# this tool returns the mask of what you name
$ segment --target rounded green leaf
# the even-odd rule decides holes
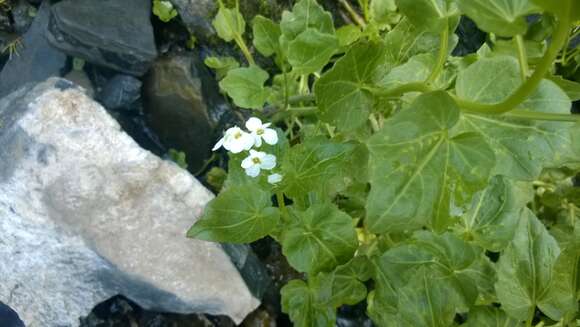
[[[351,217],[330,204],[315,204],[305,211],[291,210],[294,222],[282,230],[281,240],[283,251],[289,262],[296,270],[313,274],[322,271],[329,271],[351,259],[358,245],[357,237]]]
[[[316,0],[301,0],[295,4],[291,12],[285,10],[282,14],[280,25],[282,33],[287,40],[291,41],[308,28],[313,28],[323,33],[334,34],[334,26],[332,16],[329,12],[327,12],[318,4]]]
[[[421,95],[406,109],[385,122],[384,127],[367,141],[371,156],[370,162],[371,188],[367,201],[367,217],[365,221],[367,228],[374,233],[394,232],[417,229],[426,226],[442,231],[453,222],[450,209],[451,204],[457,207],[467,206],[475,193],[484,187],[494,163],[494,153],[482,136],[476,133],[461,134],[451,137],[449,131],[459,120],[459,108],[446,92],[434,92]]]
[[[243,67],[229,70],[225,78],[219,83],[220,87],[224,90],[237,106],[244,108],[258,109],[263,107],[270,93],[270,89],[264,87],[264,84],[268,78],[268,73],[257,66],[252,66],[248,67]]]
[[[461,11],[475,21],[479,28],[487,32],[494,33],[504,37],[507,37],[524,34],[527,30],[528,25],[525,18],[528,14],[539,12],[539,8],[529,0],[458,0],[458,5]]]
[[[554,282],[554,276],[553,269],[560,252],[557,242],[549,233],[546,228],[530,210],[526,208],[526,213],[520,218],[515,236],[501,256],[498,265],[498,280],[495,286],[498,298],[504,311],[511,316],[520,320],[526,320],[537,305],[541,304]],[[551,312],[543,312],[548,314]]]
[[[279,53],[280,51],[279,39],[281,34],[280,26],[269,19],[258,14],[253,20],[253,43],[257,50],[263,55],[267,57],[275,53]]]
[[[322,76],[315,84],[315,93],[318,106],[320,110],[320,118],[324,121],[334,125],[341,130],[354,130],[366,122],[374,101],[373,95],[364,88],[373,81],[375,70],[384,62],[384,45],[380,43],[359,43],[354,46],[340,59],[336,62],[333,68]]]
[[[466,323],[461,326],[470,327],[521,327],[521,322],[508,316],[504,312],[497,308],[481,306],[478,306],[471,309],[468,314],[468,318]]]
[[[455,3],[455,0],[398,0],[397,4],[401,12],[418,28],[429,30],[436,33],[446,28],[448,19],[459,15],[459,12]]]
[[[334,327],[336,319],[336,309],[329,304],[324,303],[320,303],[318,293],[320,290],[312,287],[301,280],[292,280],[281,289],[281,297],[282,311],[289,315],[295,327]]]
[[[239,11],[235,8],[231,9],[220,6],[219,10],[217,14],[212,23],[219,37],[225,41],[230,42],[244,33],[245,29],[245,21]]]
[[[275,229],[280,219],[280,214],[278,208],[272,207],[269,193],[262,190],[255,184],[246,184],[239,186],[232,186],[221,192],[216,198],[209,202],[202,217],[195,223],[187,233],[188,237],[210,241],[234,243],[249,243],[264,237]]]
[[[328,63],[330,59],[338,49],[338,39],[332,34],[328,34],[322,33],[315,29],[308,28],[288,44],[288,60],[293,68],[292,72],[298,75],[310,74],[319,71]]]

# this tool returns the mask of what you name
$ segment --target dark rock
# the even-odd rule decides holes
[[[462,16],[458,27],[455,33],[459,36],[459,41],[456,47],[452,53],[455,56],[465,56],[469,54],[474,53],[482,46],[486,39],[487,34],[479,29],[476,24],[472,20],[465,16]]]
[[[36,13],[36,9],[29,3],[25,0],[19,0],[13,6],[11,11],[13,22],[14,31],[19,34],[26,32],[30,26],[33,20]]]
[[[18,49],[18,55],[13,55],[0,73],[0,98],[27,83],[43,81],[52,76],[62,76],[66,67],[66,55],[50,45],[44,36],[46,30],[48,25],[50,9],[49,1],[45,1],[39,10],[33,23],[21,40],[21,45]]]
[[[97,100],[105,107],[110,110],[125,109],[129,108],[131,104],[132,104],[140,98],[142,82],[138,79],[132,76],[119,74],[110,79],[99,93]]]
[[[6,33],[13,32],[12,24],[11,23],[10,18],[7,12],[1,9],[0,10],[0,31]]]
[[[195,32],[202,35],[215,34],[215,32],[211,24],[212,17],[217,10],[217,2],[213,0],[170,0],[178,11],[183,23],[187,26],[190,31]]]
[[[96,64],[105,66],[126,73],[139,76],[143,75],[157,55],[152,26],[150,21],[151,9],[151,0],[103,0],[99,1],[87,0],[67,0],[54,5],[51,11],[48,38],[53,45],[68,54]]]
[[[25,326],[18,316],[18,314],[11,309],[11,308],[4,304],[5,303],[0,302],[0,326],[5,327],[23,327]]]
[[[148,124],[166,147],[185,152],[190,172],[195,172],[203,166],[205,160],[209,158],[216,135],[221,133],[224,120],[236,120],[231,115],[231,110],[223,98],[218,92],[219,88],[207,69],[197,56],[174,56],[160,58],[153,66],[144,83],[144,108]]]

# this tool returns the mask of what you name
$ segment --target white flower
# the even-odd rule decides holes
[[[268,183],[272,184],[276,184],[282,181],[282,175],[278,174],[279,173],[276,173],[272,174],[267,177]]]
[[[242,161],[241,166],[245,171],[248,176],[255,177],[260,174],[261,169],[268,170],[273,169],[276,165],[276,157],[273,155],[253,150],[250,150],[250,155]]]
[[[245,150],[249,150],[254,145],[255,141],[252,135],[240,129],[239,127],[235,126],[227,130],[225,134],[216,144],[211,151],[215,151],[223,146],[227,150],[233,153],[239,153]]]
[[[262,139],[268,144],[273,145],[278,142],[278,136],[275,130],[270,128],[271,123],[262,124],[261,120],[255,117],[251,117],[246,123],[246,127],[251,133],[254,138],[256,147],[260,147],[262,144]]]

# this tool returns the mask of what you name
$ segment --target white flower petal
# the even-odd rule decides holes
[[[261,128],[262,128],[262,121],[258,118],[254,117],[250,117],[246,123],[246,128],[250,131],[255,131]]]
[[[242,136],[239,140],[239,142],[243,144],[244,151],[245,150],[249,150],[253,147],[255,143],[255,139],[254,138],[251,134],[244,132],[243,132]]]
[[[223,146],[225,137],[222,137],[215,145],[212,149],[212,151],[216,151],[217,150],[221,147]]]
[[[273,145],[277,143],[278,141],[278,137],[277,132],[273,129],[265,129],[263,135],[262,133],[262,137],[267,144]]]
[[[276,158],[275,156],[270,154],[267,154],[261,159],[260,168],[264,169],[269,170],[273,169],[276,165]]]
[[[252,156],[248,156],[242,161],[241,166],[242,168],[246,169],[254,165],[253,159]]]
[[[282,175],[276,173],[269,175],[267,178],[268,183],[273,184],[280,183],[278,182],[282,181]]]
[[[260,173],[260,168],[258,165],[254,165],[246,169],[245,170],[246,174],[251,177],[257,177]]]
[[[246,150],[245,146],[246,145],[240,142],[235,142],[235,141],[233,142],[225,143],[224,145],[224,147],[233,153],[237,154],[245,150]],[[228,145],[228,147],[225,146],[227,143]]]
[[[252,134],[252,135],[254,138],[254,144],[256,147],[260,147],[262,144],[262,138],[258,135],[255,133]]]

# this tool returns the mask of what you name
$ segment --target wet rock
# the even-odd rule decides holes
[[[87,0],[65,0],[53,6],[47,35],[49,40],[53,45],[69,55],[81,58],[87,61],[133,75],[141,76],[147,71],[151,63],[157,55],[152,26],[150,21],[151,9],[151,0],[103,0],[99,1]]]
[[[11,10],[12,18],[14,23],[13,24],[14,31],[19,34],[26,32],[30,26],[36,14],[36,9],[29,3],[25,0],[19,0],[12,6]]]
[[[165,161],[140,148],[98,104],[87,97],[80,88],[65,79],[50,79],[42,84],[25,86],[0,101],[0,233],[0,299],[16,310],[28,326],[78,326],[80,317],[87,316],[95,305],[117,294],[123,295],[145,309],[181,313],[203,312],[228,315],[238,323],[259,304],[226,254],[218,244],[184,238],[186,230],[199,216],[205,205],[213,196],[190,175],[171,162]]]
[[[44,35],[48,25],[50,10],[49,2],[45,1],[39,10],[30,29],[24,35],[21,40],[17,40],[17,47],[18,55],[13,55],[4,67],[0,73],[0,97],[4,96],[27,83],[43,81],[52,76],[62,76],[65,72],[67,59],[66,55],[53,47],[49,44]]]
[[[12,310],[11,308],[4,304],[5,303],[0,302],[0,326],[5,327],[24,327],[24,324],[20,319],[17,313]]]
[[[11,23],[10,18],[7,12],[1,9],[0,10],[0,30],[1,32],[8,33],[13,32],[12,24]]]
[[[132,76],[119,74],[114,76],[109,80],[106,83],[99,94],[97,100],[109,110],[130,109],[131,105],[140,98],[142,82],[138,79]]]
[[[221,126],[220,122],[225,115],[231,111],[223,99],[218,93],[219,87],[204,65],[195,55],[186,56],[181,55],[179,56],[168,56],[161,58],[155,62],[145,80],[144,85],[144,108],[148,123],[164,145],[168,148],[172,148],[185,152],[190,172],[195,172],[203,166],[204,162],[211,154],[211,148],[215,139],[216,130]]]

